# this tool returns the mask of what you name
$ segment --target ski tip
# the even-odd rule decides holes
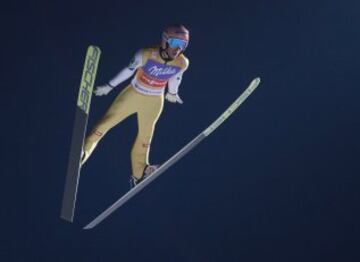
[[[100,49],[97,45],[89,45],[88,48],[91,48]]]
[[[253,81],[258,84],[261,82],[261,81],[260,77],[256,77]]]
[[[101,53],[101,51],[100,47],[99,47],[95,45],[90,45],[89,47],[88,45],[88,50],[95,50],[99,53]]]

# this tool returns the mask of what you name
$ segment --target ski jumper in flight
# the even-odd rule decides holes
[[[103,117],[95,126],[85,140],[81,164],[85,163],[96,147],[99,142],[110,129],[132,114],[136,114],[138,122],[138,134],[131,150],[132,181],[133,185],[137,184],[157,169],[158,165],[150,165],[149,158],[150,146],[154,132],[155,127],[163,109],[164,98],[170,102],[183,104],[183,102],[178,94],[179,88],[184,71],[188,68],[189,61],[183,54],[189,42],[189,31],[182,25],[173,25],[166,28],[162,35],[161,45],[156,47],[140,49],[136,54],[128,66],[123,69],[112,79],[107,84],[97,87],[94,92],[97,96],[106,95],[117,86],[133,76],[131,83],[120,92]]]

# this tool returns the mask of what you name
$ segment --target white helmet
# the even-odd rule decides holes
[[[173,25],[169,26],[163,31],[162,35],[161,48],[165,49],[169,46],[173,48],[178,47],[182,49],[183,51],[188,46],[189,40],[189,32],[184,26],[179,24],[180,25]]]

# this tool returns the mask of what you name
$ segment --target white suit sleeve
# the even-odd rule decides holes
[[[133,58],[128,66],[123,69],[113,78],[109,81],[109,85],[112,87],[115,87],[128,79],[133,75],[137,68],[139,68],[142,64],[142,56],[140,51],[138,51]]]
[[[184,70],[182,70],[179,72],[171,78],[169,79],[168,84],[168,92],[172,94],[177,94],[178,92],[179,87],[182,79],[182,77]]]

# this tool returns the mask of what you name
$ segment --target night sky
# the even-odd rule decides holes
[[[360,91],[358,83],[360,79],[360,2],[356,0],[245,1],[35,1],[6,3],[1,10],[3,58],[1,89],[2,128],[1,203],[0,261],[102,261],[177,261],[181,262],[236,261],[302,261],[360,261],[359,159],[360,153]],[[262,79],[260,86],[225,123],[148,187],[93,230],[85,231],[81,228],[129,190],[130,150],[137,131],[137,122],[134,116],[112,129],[101,142],[81,173],[75,221],[71,224],[59,219],[78,91],[86,50],[89,45],[98,45],[102,52],[95,86],[104,84],[129,62],[137,49],[159,43],[162,30],[171,23],[182,23],[190,30],[191,40],[185,54],[190,60],[189,69],[184,75],[180,90],[184,105],[166,103],[155,132],[150,157],[152,163],[164,162],[213,122],[241,93],[252,79],[258,76]],[[106,97],[93,97],[89,121],[89,129],[99,120],[116,96],[127,84],[122,84]]]

